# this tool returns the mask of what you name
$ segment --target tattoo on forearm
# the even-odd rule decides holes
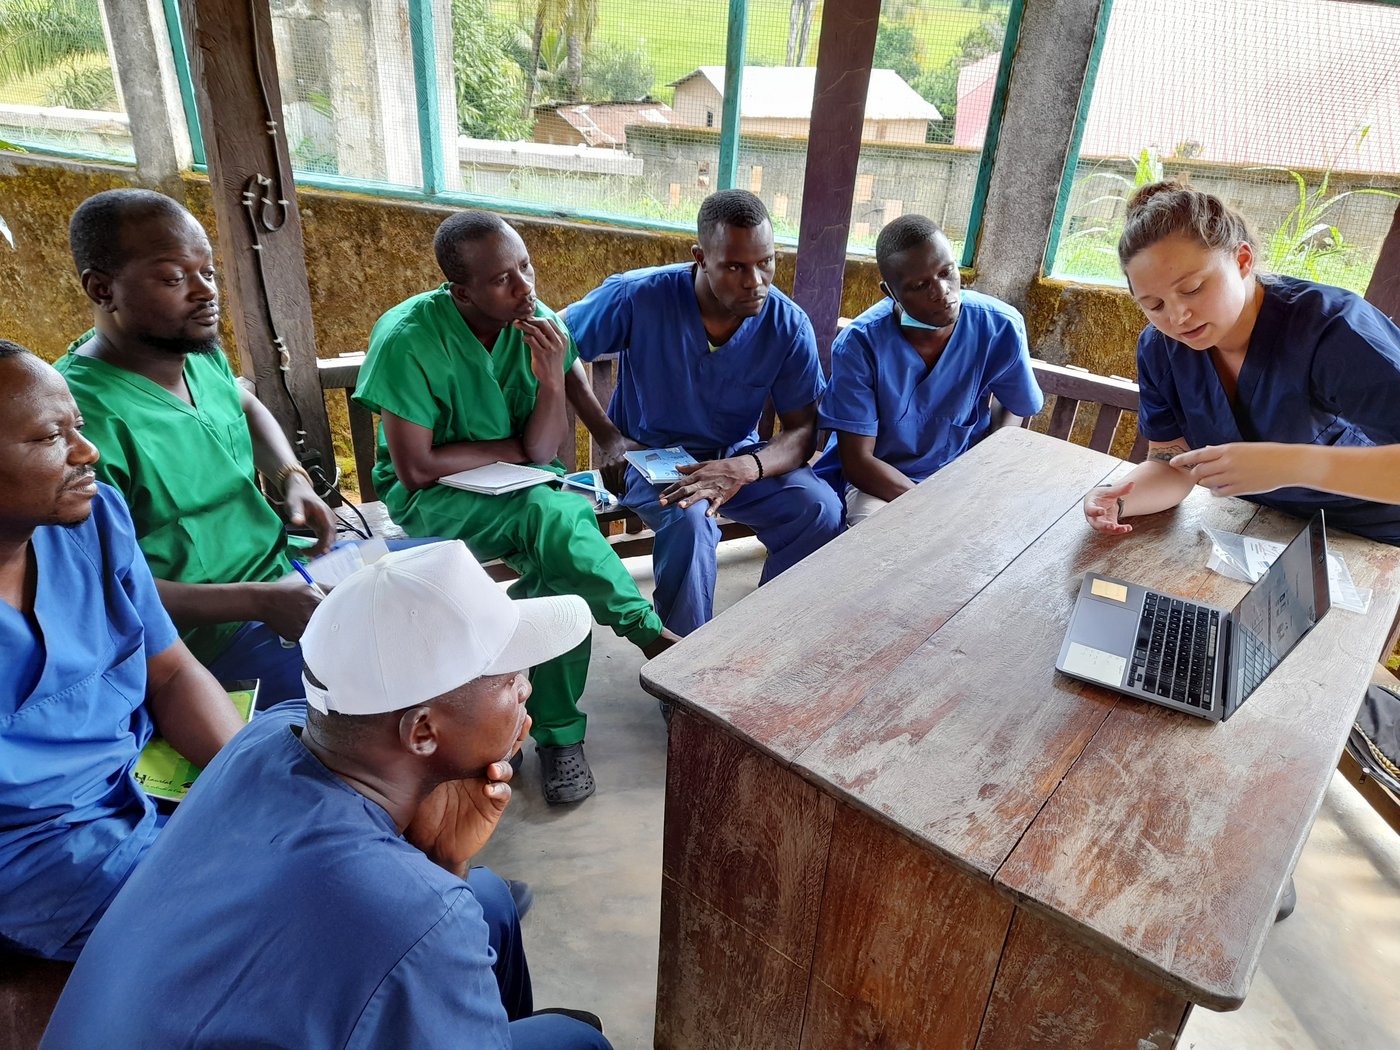
[[[1152,450],[1146,457],[1148,461],[1155,461],[1168,462],[1177,455],[1187,452],[1189,449],[1182,445],[1178,444],[1174,444],[1166,447]]]

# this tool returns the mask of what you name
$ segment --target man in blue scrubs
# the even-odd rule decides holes
[[[609,1050],[594,1016],[534,1011],[530,981],[511,897],[499,877],[468,864],[493,832],[510,797],[508,760],[529,731],[527,668],[576,646],[591,629],[589,608],[577,595],[509,600],[457,540],[391,553],[338,585],[312,615],[302,639],[308,707],[291,701],[259,716],[205,771],[91,938],[56,1008],[43,1044],[47,1048],[182,1046],[508,1050]]]
[[[816,469],[843,493],[849,524],[855,525],[963,453],[1011,416],[1032,416],[1043,407],[1043,397],[1032,371],[1024,323],[1016,309],[990,296],[961,289],[959,267],[946,236],[934,222],[920,215],[905,215],[884,226],[877,241],[876,254],[886,298],[862,313],[839,335],[833,347],[832,376],[821,403],[820,424],[834,432],[832,442]],[[1002,418],[994,418],[990,397],[996,395]]]
[[[840,528],[840,504],[806,465],[815,446],[816,408],[824,384],[812,328],[804,312],[772,284],[775,261],[772,225],[762,202],[747,191],[729,190],[711,195],[701,205],[693,261],[615,275],[565,312],[566,321],[584,360],[620,353],[617,388],[605,417],[576,373],[568,388],[577,410],[613,464],[628,450],[682,446],[698,461],[676,485],[656,487],[632,467],[626,471],[622,501],[655,530],[655,605],[668,629],[685,636],[712,618],[719,514],[751,526],[769,552],[760,583],[768,581],[832,538]],[[782,431],[765,445],[756,429],[766,402],[772,400]]]
[[[78,410],[60,374],[17,344],[0,339],[0,658],[0,950],[59,959],[75,959],[100,915],[156,838],[156,810],[130,773],[154,728],[195,764],[205,764],[241,726],[225,692],[183,645],[163,608],[119,494],[94,479],[97,450],[82,435]]]

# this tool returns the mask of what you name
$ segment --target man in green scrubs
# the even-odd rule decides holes
[[[162,601],[194,655],[222,680],[260,678],[260,707],[301,694],[299,637],[319,597],[292,573],[283,523],[256,486],[255,469],[268,479],[292,524],[309,524],[318,535],[317,553],[334,541],[334,516],[319,498],[270,412],[236,383],[218,343],[218,299],[210,242],[196,218],[170,198],[145,190],[113,190],[91,197],[76,210],[70,225],[70,244],[83,287],[94,307],[94,330],[76,341],[56,366],[64,375],[84,417],[87,437],[100,449],[97,476],[123,493]]]
[[[395,306],[376,322],[354,397],[382,417],[374,482],[395,521],[412,535],[461,538],[480,561],[501,558],[522,574],[509,593],[517,598],[576,593],[587,601],[595,619],[653,655],[674,641],[600,532],[588,499],[544,484],[492,497],[435,484],[440,476],[496,462],[543,464],[562,474],[557,455],[562,442],[573,439],[565,413],[564,378],[578,351],[554,312],[536,300],[534,271],[520,235],[496,215],[470,211],[450,216],[437,231],[434,250],[447,283]],[[587,677],[590,643],[586,638],[577,648],[534,669],[529,705],[547,802],[576,802],[591,795],[596,788],[582,748],[587,718],[577,705]]]

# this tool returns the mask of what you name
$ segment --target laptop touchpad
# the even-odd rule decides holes
[[[1122,683],[1126,665],[1134,649],[1139,617],[1138,602],[1127,604],[1102,600],[1086,596],[1079,604],[1075,614],[1069,649],[1066,655],[1067,669],[1094,680],[1116,685]]]

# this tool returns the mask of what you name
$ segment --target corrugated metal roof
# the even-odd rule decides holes
[[[740,117],[758,119],[810,119],[815,86],[816,67],[764,67],[744,66]],[[892,69],[876,69],[871,71],[865,114],[866,120],[941,120],[937,107],[925,100]],[[723,96],[725,66],[703,66],[670,85],[678,86],[696,77],[703,77]]]
[[[1116,0],[1081,147],[1081,155],[1137,157],[1144,148],[1155,146],[1164,158],[1181,156],[1226,163],[1363,172],[1400,172],[1400,10],[1383,4],[1322,2],[1220,4],[1219,0]],[[990,56],[964,69],[959,78],[955,141],[957,145],[981,146],[998,60]]]
[[[539,109],[551,109],[578,131],[589,146],[618,147],[625,146],[626,140],[625,129],[627,125],[640,123],[671,124],[672,111],[666,104],[652,101],[622,103],[618,102],[599,103],[557,104]]]

